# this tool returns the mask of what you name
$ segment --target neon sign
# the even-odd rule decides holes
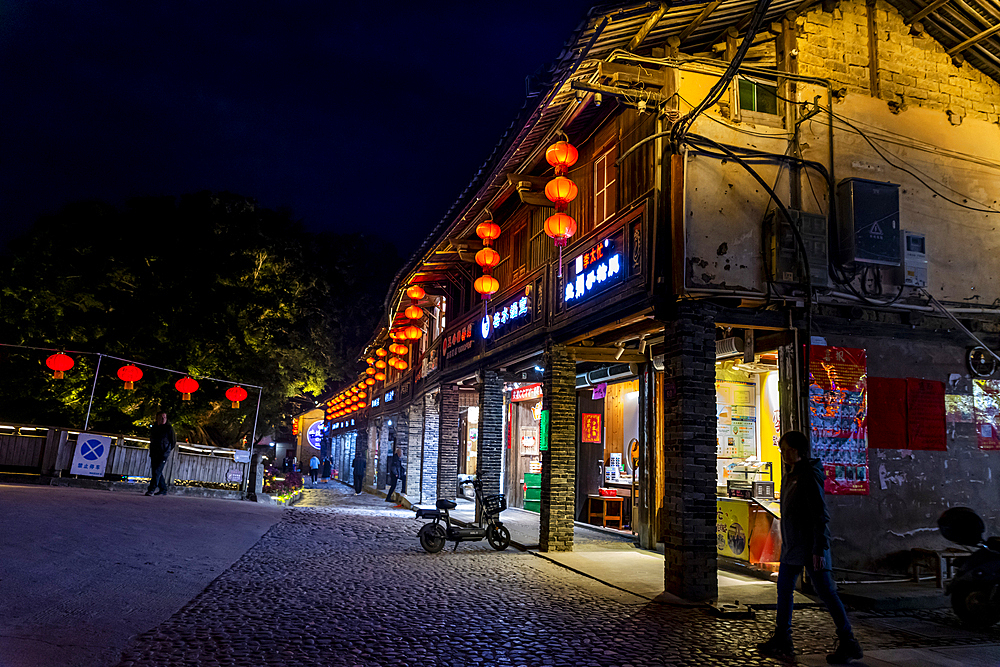
[[[611,286],[622,282],[624,278],[624,268],[622,264],[622,255],[618,248],[617,239],[604,239],[603,241],[577,257],[567,267],[564,303],[571,304],[585,300]]]
[[[375,397],[377,398],[373,398],[371,404],[373,408],[379,406],[381,401],[381,398]]]
[[[316,421],[308,427],[306,434],[307,442],[315,449],[320,450],[320,442],[322,437],[323,421]]]
[[[484,340],[492,336],[497,337],[510,333],[524,324],[530,324],[532,311],[530,294],[531,286],[529,285],[526,289],[524,294],[503,305],[490,315],[485,316],[480,323],[480,332]]]
[[[395,390],[390,390],[384,394],[384,399],[385,403],[388,403],[394,400],[394,396]]]

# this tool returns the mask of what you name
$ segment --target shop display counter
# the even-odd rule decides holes
[[[752,498],[750,499],[721,497],[717,498],[717,551],[719,555],[739,560],[767,569],[776,569],[781,553],[780,518],[780,506],[776,500]]]

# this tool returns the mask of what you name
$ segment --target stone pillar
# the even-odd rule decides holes
[[[459,439],[459,401],[458,390],[455,385],[442,385],[439,394],[440,398],[439,415],[439,433],[437,479],[437,491],[440,498],[454,499],[456,494],[458,469]]]
[[[575,507],[576,420],[575,363],[565,346],[550,343],[547,346],[543,379],[543,411],[548,413],[548,449],[541,452],[542,467],[539,539],[541,552],[573,550]]]
[[[663,452],[664,499],[660,518],[665,560],[665,590],[688,600],[700,601],[717,598],[716,503],[716,446],[715,333],[713,312],[704,306],[682,305],[676,311],[674,320],[666,323],[664,377],[661,407],[664,415]]]
[[[401,466],[404,473],[407,469],[407,463],[409,459],[409,421],[407,415],[409,410],[403,409],[394,416],[393,420],[396,438],[395,447],[402,450],[401,457]],[[399,480],[397,487],[397,491],[401,494],[405,494],[407,490],[407,482],[405,477]]]
[[[426,393],[423,398],[423,461],[421,475],[422,497],[426,497],[429,502],[435,502],[438,496],[438,489],[439,433],[440,421],[437,401],[438,393]]]
[[[424,425],[424,409],[423,398],[415,398],[409,407],[408,416],[408,439],[410,450],[407,456],[408,464],[406,468],[407,476],[408,493],[417,496],[417,502],[422,504],[425,500],[423,479],[424,459],[423,429]]]
[[[485,496],[501,493],[501,482],[500,478],[503,452],[503,382],[496,372],[487,370],[484,375],[479,398],[480,405],[477,466],[477,476],[482,482]]]
[[[374,428],[370,423],[358,429],[355,441],[355,448],[354,452],[355,456],[360,455],[366,460],[366,469],[363,481],[363,487],[368,487],[372,478],[371,463],[371,458],[368,452],[369,448],[370,430]],[[352,482],[353,480],[353,468],[352,470]]]

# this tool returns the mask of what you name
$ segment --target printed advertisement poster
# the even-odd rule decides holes
[[[741,501],[728,500],[720,498],[717,503],[717,551],[719,555],[749,561],[749,503]]]
[[[720,381],[716,383],[717,398],[717,455],[722,458],[746,458],[757,455],[756,432],[756,386],[753,382]]]
[[[825,493],[835,495],[867,495],[869,490],[867,427],[867,363],[865,349],[822,346],[811,346],[810,351],[810,382],[809,401],[812,437],[812,455],[822,460],[826,474]]]
[[[1000,450],[1000,381],[975,379],[973,383],[973,392],[975,423],[977,431],[979,449],[984,450]]]
[[[601,413],[583,413],[581,424],[581,441],[588,443],[598,443],[602,442],[601,422]]]
[[[112,437],[85,433],[80,433],[77,438],[77,443],[71,467],[71,474],[100,477],[104,476],[108,455],[112,441]]]

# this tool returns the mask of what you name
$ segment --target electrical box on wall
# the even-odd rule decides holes
[[[794,233],[784,216],[779,211],[771,210],[764,224],[769,237],[769,261],[773,282],[793,284],[805,284],[801,259]],[[827,218],[823,216],[790,209],[789,214],[800,233],[809,263],[810,283],[812,287],[829,287]]]
[[[903,277],[902,284],[914,287],[925,287],[928,283],[925,235],[903,230],[902,235],[903,245],[902,249],[903,255]]]
[[[888,266],[900,266],[901,260],[900,218],[899,211],[899,185],[851,177],[840,182],[837,187],[838,206],[839,248],[841,263],[856,262]]]

